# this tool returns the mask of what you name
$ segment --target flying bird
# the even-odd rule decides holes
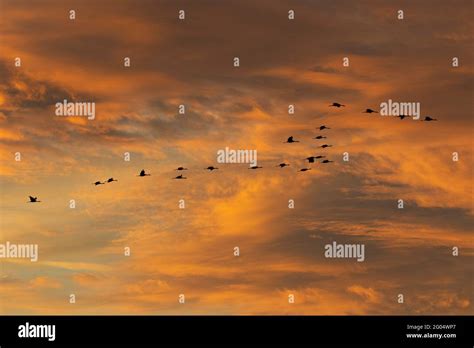
[[[259,169],[264,167],[258,166],[254,165],[256,166],[252,166],[247,169]]]
[[[324,144],[319,147],[323,148],[332,147],[332,145]]]
[[[181,174],[181,175],[176,176],[174,179],[188,179],[185,177]]]
[[[107,181],[107,183],[110,183],[114,181],[119,181],[113,178],[109,178]]]
[[[142,169],[139,174],[138,176],[142,177],[146,176],[150,176],[152,174],[146,174],[144,169]]]
[[[305,159],[308,160],[309,163],[313,163],[315,162],[316,156],[311,156]]]
[[[340,108],[341,107],[345,107],[345,105],[335,102],[334,102],[330,105],[328,106],[332,107],[336,107]]]
[[[315,138],[312,139],[325,139],[328,137],[324,136],[318,135],[320,136],[316,136]]]
[[[38,197],[35,197],[29,196],[30,201],[27,203],[33,203],[40,202],[42,201],[38,201]]]
[[[324,160],[320,163],[330,163],[335,161],[327,160],[328,159]]]
[[[180,171],[184,170],[188,170],[188,169],[183,167],[179,167],[176,169],[174,170]]]
[[[324,125],[323,125],[319,127],[319,130],[330,129],[332,129]]]
[[[293,139],[293,136],[290,136],[285,143],[289,143],[300,142],[298,141]]]
[[[298,171],[303,172],[311,170],[311,168],[303,168]]]
[[[212,171],[218,169],[219,169],[219,168],[211,166],[208,167],[204,169],[206,169],[210,171]]]
[[[378,113],[378,111],[373,110],[369,108],[367,108],[366,111],[362,112],[365,113],[370,113],[368,114],[373,113]]]
[[[409,116],[406,115],[398,115],[397,117],[401,119],[402,120],[407,117]]]
[[[106,184],[104,182],[96,181],[96,182],[92,184],[96,186],[98,185],[101,185]]]
[[[431,116],[426,116],[424,119],[424,121],[436,121],[438,120],[430,117]]]
[[[316,159],[326,158],[325,157],[327,156],[319,155],[314,157]]]
[[[275,167],[277,167],[284,168],[282,167],[289,166],[289,164],[284,163],[280,163],[280,164]]]

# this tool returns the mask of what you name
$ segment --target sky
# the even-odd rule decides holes
[[[26,1],[0,0],[0,243],[38,244],[39,260],[0,258],[0,314],[307,315],[473,314],[473,172],[473,30],[471,1],[216,1]],[[430,116],[438,120],[431,122],[362,113],[367,107],[377,110],[387,100],[421,103],[421,117]],[[64,100],[95,102],[96,119],[55,116],[55,104]],[[224,148],[257,150],[259,170],[248,170],[248,164],[217,163],[217,151]],[[365,245],[365,260],[325,258],[325,245],[333,242]],[[307,163],[306,156],[325,155],[332,163]],[[179,166],[186,167],[185,180],[174,180]],[[119,181],[97,186],[92,183],[111,177]],[[41,203],[28,204],[28,195],[37,196]],[[178,20],[178,10],[185,10],[185,20]],[[177,113],[181,103],[187,108],[184,115]],[[288,10],[295,10],[295,20],[288,19]],[[124,57],[130,57],[131,67],[124,67]],[[136,177],[142,168],[151,176]],[[295,114],[287,114],[289,105],[295,105]],[[299,143],[284,143],[292,135]],[[76,19],[69,19],[70,10],[76,10]],[[234,67],[234,57],[240,58],[240,67]],[[68,206],[71,198],[77,203],[73,210]],[[404,200],[404,209],[398,209],[398,199]],[[204,169],[210,165],[220,168],[211,172]],[[185,294],[185,303],[178,302],[178,295]],[[459,59],[459,66],[453,67],[453,56]],[[343,66],[343,57],[349,58],[349,66]],[[329,107],[335,101],[346,107]],[[324,143],[333,145],[325,149],[317,147]],[[21,66],[15,66],[15,58],[21,58]],[[321,124],[331,128],[319,132]],[[323,134],[327,140],[312,139]],[[284,161],[289,167],[276,167]]]

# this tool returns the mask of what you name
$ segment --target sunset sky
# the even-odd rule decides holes
[[[39,262],[22,259],[0,259],[0,314],[295,314],[314,315],[355,314],[473,314],[473,95],[473,1],[182,1],[26,1],[0,0],[0,242],[39,244]],[[431,123],[363,113],[366,108],[377,109],[388,100],[421,103],[421,115],[438,119]],[[223,148],[257,150],[259,170],[248,170],[248,164],[217,164],[216,152]],[[365,244],[365,261],[324,258],[324,246],[331,242]],[[55,104],[64,100],[96,102],[96,119],[55,116]],[[325,155],[335,163],[305,163],[306,156]],[[186,167],[186,180],[173,180],[180,165]],[[91,183],[111,177],[119,181],[96,187]],[[27,204],[29,195],[38,196],[42,203]],[[186,105],[186,115],[178,114],[178,105]],[[186,304],[178,303],[178,294],[186,294]],[[240,68],[233,67],[233,57],[240,57]],[[397,294],[404,294],[405,304],[397,303]],[[76,10],[76,20],[69,20],[69,10]],[[288,20],[288,10],[295,10],[295,20]],[[452,57],[459,57],[459,67],[452,67]],[[76,294],[76,304],[69,304],[69,294]],[[152,176],[136,177],[142,168]],[[333,102],[345,103],[346,107],[328,107]],[[289,104],[295,105],[295,115],[288,115]],[[300,143],[283,143],[291,135]],[[185,199],[186,209],[179,209],[178,200]],[[404,199],[405,209],[398,209],[397,200]],[[177,18],[181,8],[186,14],[185,21]],[[131,58],[131,67],[124,67],[124,57]],[[343,67],[343,57],[349,57],[350,67]],[[329,137],[323,141],[311,139],[321,134]],[[326,150],[316,147],[324,143],[334,145]],[[399,9],[404,10],[404,20],[396,18]],[[124,152],[131,152],[131,161],[124,161]],[[69,209],[69,200],[76,200],[76,209]],[[459,256],[452,256],[452,247],[459,247]],[[124,247],[131,247],[131,256],[124,256]],[[288,294],[295,294],[295,303],[288,303]],[[276,168],[280,162],[291,163],[287,168]],[[288,209],[289,198],[295,201],[295,209]],[[342,161],[344,151],[350,154],[349,162]],[[220,168],[214,172],[203,169],[212,165]],[[459,161],[452,161],[452,152],[459,153]],[[16,57],[21,58],[21,67],[14,67]],[[241,249],[239,257],[233,255],[236,245]],[[15,152],[21,152],[21,161],[15,161]],[[298,169],[311,166],[312,170],[302,173]],[[319,132],[320,124],[332,129]]]

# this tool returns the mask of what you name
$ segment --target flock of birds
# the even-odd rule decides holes
[[[329,160],[323,155],[318,155],[305,158],[309,163],[323,163],[321,164],[333,163],[334,161]],[[97,181],[92,184],[96,186],[111,183],[118,180],[111,177],[104,181]],[[140,177],[151,176],[151,173],[146,173],[145,169],[142,169],[137,176]],[[293,136],[290,136],[284,143],[299,143],[299,140],[295,140]],[[346,105],[337,102],[333,102],[329,107],[345,107]],[[36,203],[40,202],[37,197],[29,196],[29,203]],[[422,121],[429,122],[438,120],[426,115]],[[378,111],[368,108],[362,112],[370,114],[374,113],[378,113]],[[289,166],[291,164],[282,162],[275,167],[283,168]],[[182,173],[173,178],[178,180],[187,179]],[[205,170],[211,171],[218,170],[218,167],[208,166]],[[324,125],[317,128],[321,131],[332,129]],[[312,139],[319,140],[328,138],[322,135],[318,135]],[[312,169],[309,167],[299,168],[299,172],[305,172]],[[263,168],[263,167],[255,165],[250,167],[247,169],[255,170]],[[331,147],[333,146],[329,144],[323,144],[318,147],[323,149]],[[175,171],[183,171],[188,170],[188,168],[182,167],[177,167]],[[402,119],[410,116],[404,115],[399,115],[395,117]],[[319,162],[314,162],[317,160],[322,160]]]
[[[308,163],[318,163],[314,161],[318,159],[322,159],[324,160],[318,162],[324,164],[335,162],[327,159],[322,158],[326,158],[326,156],[322,155],[317,155],[315,156],[310,156],[304,159],[308,161]],[[300,141],[296,140],[295,140],[293,136],[290,136],[285,143],[296,143]],[[316,129],[319,129],[319,131],[327,130],[332,129],[324,125],[323,125]],[[323,149],[328,148],[333,146],[329,144],[323,144],[319,146],[317,146]],[[319,140],[323,139],[327,139],[327,137],[322,135],[319,135],[313,138],[314,139]],[[291,164],[285,163],[281,163],[276,166],[282,168],[283,168],[290,165]],[[306,168],[302,168],[298,171],[302,172],[306,172],[312,169],[310,168],[304,167]]]
[[[346,105],[335,102],[328,106],[335,107],[339,107],[337,108],[344,107]],[[379,112],[372,109],[368,108],[362,113],[366,113],[370,114],[374,113],[378,113]],[[437,119],[435,119],[429,116],[425,116],[425,118],[421,121],[428,121],[426,122],[433,121],[437,121]],[[410,117],[407,115],[397,115],[399,116],[395,116],[402,120],[407,117]]]

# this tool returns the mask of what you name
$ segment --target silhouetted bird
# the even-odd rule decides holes
[[[176,176],[174,179],[188,179],[185,177],[181,174],[181,175]]]
[[[144,169],[142,169],[139,174],[138,176],[142,177],[146,176],[150,176],[152,174],[146,174]]]
[[[311,170],[311,168],[303,168],[298,171],[303,172]]]
[[[102,185],[106,183],[103,182],[97,181],[94,183],[93,184],[97,186],[98,185]]]
[[[316,158],[315,156],[311,156],[305,159],[308,160],[309,163],[314,163]]]
[[[400,118],[402,120],[407,117],[409,116],[406,115],[400,115],[396,117]]]
[[[431,116],[426,116],[424,119],[424,121],[436,121],[438,120],[430,117]]]
[[[319,155],[314,157],[316,158],[314,159],[319,159],[324,158],[327,156]]]
[[[332,147],[332,145],[325,144],[323,145],[319,146],[323,148]]]
[[[37,197],[35,197],[29,196],[30,201],[27,203],[34,203],[41,202],[40,200],[39,202]]]
[[[321,163],[330,163],[335,161],[331,161],[326,159],[326,160],[321,161]]]
[[[206,168],[204,168],[210,171],[212,171],[218,169],[217,167],[210,166]]]
[[[176,168],[178,169],[174,169],[180,171],[185,170],[189,170],[187,168],[181,167]]]
[[[247,169],[259,169],[264,167],[256,166],[252,166]]]
[[[341,107],[345,107],[345,105],[335,102],[334,102],[330,105],[328,106],[332,107],[336,107],[340,108]]]
[[[293,136],[290,136],[285,143],[289,143],[300,142],[298,141],[293,139]]]
[[[319,127],[319,130],[330,129],[332,129],[324,125],[323,125]]]
[[[114,181],[118,181],[118,180],[111,178],[110,177],[107,181],[107,183],[113,182]]]
[[[282,167],[289,166],[289,164],[284,163],[280,163],[280,164],[275,167],[277,167],[284,168]]]
[[[317,136],[314,138],[312,139],[325,139],[328,137],[324,136],[319,136],[321,135]]]
[[[370,113],[368,114],[373,113],[378,113],[378,111],[373,110],[369,108],[367,108],[366,111],[362,112],[365,113]]]

